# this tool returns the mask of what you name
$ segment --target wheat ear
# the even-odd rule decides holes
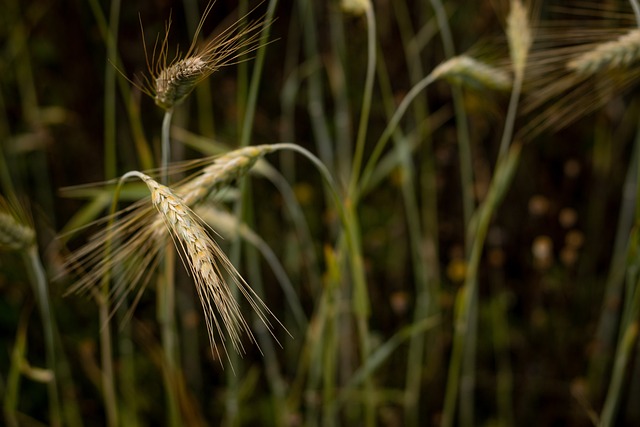
[[[507,19],[507,27],[506,32],[510,50],[510,56],[513,64],[514,74],[522,77],[527,62],[527,58],[532,44],[533,39],[527,11],[520,0],[511,0],[511,9]]]
[[[371,7],[371,0],[342,0],[340,3],[340,7],[343,12],[358,16],[364,15],[367,9]]]
[[[176,188],[176,192],[181,196],[187,205],[192,207],[200,202],[212,191],[227,183],[244,175],[265,155],[277,149],[277,146],[271,145],[260,145],[256,146],[250,146],[234,150],[217,157],[213,159],[213,162],[194,177]]]
[[[166,235],[162,217],[155,214],[153,206],[146,200],[141,200],[111,217],[104,218],[100,221],[109,225],[94,235],[88,243],[74,252],[67,261],[67,265],[79,270],[82,274],[67,293],[86,291],[92,288],[105,275],[111,275],[114,282],[110,297],[119,300],[125,297],[141,285],[136,300],[140,296],[147,282],[149,274],[157,266],[159,250],[159,241],[165,239]],[[249,146],[208,160],[210,164],[182,184],[176,187],[175,191],[187,206],[194,207],[211,193],[230,181],[246,173],[264,154],[274,150],[274,146]],[[118,244],[118,251],[105,251],[108,242],[113,240]],[[110,274],[115,266],[119,267]]]
[[[160,184],[146,175],[135,170],[124,175],[122,179],[135,176],[143,180],[151,192],[151,202],[160,214],[176,245],[183,255],[183,260],[194,279],[197,292],[203,307],[208,332],[213,352],[217,352],[215,341],[215,331],[220,335],[224,350],[228,355],[222,326],[226,330],[236,351],[244,352],[241,339],[242,334],[248,335],[251,341],[256,342],[248,324],[242,314],[238,303],[234,298],[228,285],[224,278],[225,274],[229,275],[261,319],[271,331],[272,326],[267,316],[274,316],[268,308],[244,281],[225,255],[209,235],[196,214],[170,188]]]
[[[23,250],[28,248],[35,243],[35,233],[32,227],[28,225],[19,217],[18,212],[7,203],[4,198],[0,198],[0,248],[12,250]]]
[[[511,79],[507,73],[499,69],[477,60],[467,55],[461,55],[452,58],[439,65],[433,70],[432,75],[434,79],[444,79],[459,83],[499,90],[508,90],[511,86]]]
[[[150,58],[145,44],[144,48],[149,76],[143,76],[144,84],[138,87],[154,99],[155,103],[166,111],[183,102],[199,82],[208,77],[223,66],[234,64],[242,60],[242,56],[256,50],[262,42],[260,32],[268,23],[263,19],[251,22],[247,26],[242,26],[248,14],[239,19],[226,29],[202,45],[198,46],[198,39],[205,21],[212,9],[214,2],[210,2],[205,9],[198,25],[190,46],[185,54],[178,53],[171,61],[169,57],[169,32],[171,25],[171,19],[166,23],[165,34],[159,49],[156,42]]]
[[[571,70],[583,75],[592,75],[602,71],[620,68],[629,67],[640,59],[640,29],[634,29],[615,40],[595,45],[593,49],[579,56],[568,62],[567,67]]]

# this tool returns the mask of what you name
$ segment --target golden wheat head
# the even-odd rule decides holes
[[[246,15],[220,33],[212,37],[206,42],[199,44],[199,37],[206,19],[213,7],[214,2],[210,2],[205,9],[198,25],[189,49],[183,54],[178,52],[173,59],[169,59],[169,33],[171,25],[171,19],[167,22],[164,37],[159,47],[157,40],[150,57],[145,44],[144,48],[149,76],[143,76],[144,84],[139,88],[153,98],[156,104],[165,110],[169,110],[184,101],[197,84],[222,67],[240,62],[245,54],[255,51],[261,44],[261,30],[267,23],[262,19],[244,24]]]
[[[246,334],[251,341],[255,341],[252,333],[240,310],[240,306],[234,298],[228,283],[236,285],[268,330],[273,330],[269,319],[275,319],[274,315],[246,283],[210,235],[207,228],[190,207],[199,204],[214,190],[223,184],[246,173],[264,153],[271,151],[270,145],[243,148],[209,160],[212,164],[174,189],[160,184],[148,175],[135,171],[126,174],[121,178],[136,177],[145,182],[152,196],[139,201],[111,218],[107,218],[109,225],[93,237],[90,242],[72,254],[69,263],[84,272],[68,292],[91,290],[106,277],[110,277],[112,283],[110,299],[115,300],[117,308],[131,293],[135,294],[132,306],[136,305],[158,263],[159,256],[170,235],[182,259],[193,280],[204,311],[205,321],[213,353],[217,353],[216,334],[220,337],[225,354],[227,350],[224,339],[226,333],[236,351],[243,352],[241,337]]]

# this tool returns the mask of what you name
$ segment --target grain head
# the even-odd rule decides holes
[[[247,172],[263,154],[273,149],[266,145],[240,149],[215,158],[209,166],[174,189],[160,184],[148,175],[135,171],[125,174],[121,179],[136,177],[142,180],[148,187],[151,197],[139,201],[112,217],[103,219],[109,224],[70,257],[69,263],[84,272],[68,292],[91,290],[106,277],[110,278],[112,285],[109,297],[114,300],[116,308],[131,295],[135,294],[132,308],[137,303],[157,267],[159,259],[169,237],[173,240],[186,268],[192,277],[203,308],[212,351],[217,353],[216,334],[220,337],[223,348],[226,354],[225,336],[229,336],[233,349],[243,352],[241,337],[246,334],[254,342],[253,335],[231,290],[230,284],[237,287],[266,326],[268,330],[272,330],[272,319],[277,319],[243,279],[211,236],[207,227],[190,208],[199,204],[214,190]]]
[[[507,36],[514,73],[521,76],[524,74],[528,54],[532,44],[533,39],[527,11],[520,0],[512,0],[510,13],[507,19]]]
[[[23,250],[28,248],[35,243],[35,232],[29,222],[21,212],[21,210],[8,203],[4,198],[0,197],[0,249],[13,250]]]
[[[199,37],[206,19],[213,7],[213,2],[210,2],[205,9],[198,25],[189,49],[184,53],[178,52],[171,60],[169,53],[169,34],[171,26],[171,19],[167,22],[164,37],[159,47],[157,39],[150,56],[145,44],[144,48],[149,76],[143,76],[144,84],[139,86],[141,90],[153,98],[157,105],[166,110],[170,110],[175,106],[183,102],[200,81],[208,77],[223,66],[234,64],[244,60],[244,55],[256,50],[262,44],[261,31],[268,23],[262,19],[244,24],[247,16],[241,18],[224,30],[203,43],[199,43]]]
[[[437,79],[445,79],[459,84],[468,85],[475,87],[499,90],[508,90],[511,86],[511,78],[507,73],[499,69],[477,60],[467,55],[461,55],[449,59],[436,67],[431,74]]]

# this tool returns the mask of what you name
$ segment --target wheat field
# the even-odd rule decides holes
[[[0,0],[0,277],[0,426],[443,426],[631,426],[640,425],[640,132],[637,82],[640,75],[640,5],[638,1],[497,0],[474,2],[403,0],[224,0],[106,1]]]

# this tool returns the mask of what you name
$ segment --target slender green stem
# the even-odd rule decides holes
[[[107,53],[107,61],[105,61],[104,114],[104,145],[105,175],[107,180],[115,177],[117,173],[116,165],[117,161],[116,134],[116,108],[115,104],[116,92],[116,71],[113,65],[117,56],[117,39],[120,10],[120,0],[112,0],[111,3],[109,22],[109,27],[106,39]]]
[[[161,183],[167,186],[168,182],[168,166],[170,158],[171,152],[171,146],[170,141],[171,137],[170,133],[171,131],[171,124],[174,110],[170,109],[165,111],[163,118],[161,133]]]
[[[640,28],[640,3],[636,0],[630,0],[631,5],[634,12],[636,22],[639,28]]]
[[[622,199],[616,224],[616,229],[608,276],[606,282],[602,307],[594,339],[598,344],[591,358],[588,375],[590,389],[597,391],[602,390],[604,382],[609,377],[608,368],[610,364],[616,339],[616,332],[619,324],[620,306],[615,302],[623,300],[623,295],[629,240],[633,226],[636,213],[637,194],[639,182],[638,176],[640,169],[640,126],[637,131],[622,191]]]
[[[404,115],[414,99],[428,86],[436,80],[433,74],[429,74],[416,84],[412,88],[401,102],[376,144],[372,153],[367,162],[363,171],[362,178],[360,182],[358,193],[352,197],[354,203],[356,203],[362,194],[367,190],[370,180],[378,161],[390,139]]]
[[[359,124],[350,182],[349,190],[349,194],[354,194],[357,188],[358,181],[364,153],[364,147],[366,143],[367,131],[369,124],[369,118],[372,101],[373,86],[375,73],[376,55],[377,50],[376,45],[376,23],[372,5],[369,2],[369,7],[366,8],[367,28],[367,66]]]
[[[321,56],[318,50],[318,39],[316,23],[314,19],[314,9],[319,2],[308,0],[302,0],[297,2],[303,28],[304,50],[307,61],[313,65],[313,71],[309,75],[307,88],[308,96],[307,94],[308,101],[307,106],[312,126],[313,133],[320,159],[330,170],[334,170],[334,152],[332,144],[332,140],[327,123],[324,101],[322,75]]]
[[[600,417],[599,427],[608,427],[616,425],[616,419],[617,411],[622,397],[623,385],[629,374],[629,367],[634,350],[638,341],[638,331],[639,327],[638,320],[625,327],[617,349],[616,356],[613,367],[612,376],[607,395]],[[640,282],[635,285],[640,287]],[[640,305],[640,300],[635,303]],[[636,293],[640,296],[640,291]]]
[[[521,147],[517,145],[512,145],[507,155],[496,167],[489,191],[484,201],[479,207],[475,218],[476,224],[474,237],[467,269],[467,275],[463,287],[459,290],[458,299],[454,316],[454,333],[452,353],[449,368],[441,426],[446,427],[452,426],[454,422],[458,395],[461,380],[463,363],[470,356],[464,356],[469,352],[475,352],[475,348],[469,345],[468,334],[473,337],[475,333],[471,328],[476,328],[477,324],[476,317],[478,290],[478,270],[491,219],[509,187],[519,162]]]
[[[47,384],[50,401],[50,419],[49,421],[52,426],[62,426],[61,409],[61,403],[58,390],[59,374],[56,361],[56,351],[54,330],[56,323],[53,311],[49,301],[51,301],[48,289],[48,283],[45,272],[39,257],[38,250],[36,245],[31,245],[27,250],[23,252],[24,261],[28,268],[31,283],[34,287],[34,291],[36,295],[41,317],[45,342],[45,350],[47,367],[53,372],[52,379]]]
[[[102,368],[102,385],[106,416],[106,420],[108,427],[116,427],[119,425],[118,416],[118,408],[115,385],[114,381],[115,379],[113,363],[112,338],[110,321],[111,313],[109,302],[110,284],[110,277],[106,276],[102,278],[102,289],[100,295],[97,297],[99,309],[101,362]]]
[[[457,85],[452,85],[452,92],[456,121],[460,167],[464,222],[465,228],[469,225],[475,208],[474,204],[473,185],[473,169],[471,151],[471,142],[469,133],[467,115],[464,106],[464,101],[462,88]],[[455,49],[451,29],[449,25],[449,21],[443,3],[439,0],[430,0],[436,16],[441,36],[446,57],[451,59],[455,54]],[[467,241],[465,247],[467,254],[470,252],[471,242]]]
[[[110,12],[109,23],[105,33],[105,39],[107,50],[107,60],[105,65],[104,110],[104,151],[105,175],[107,179],[114,178],[117,173],[116,125],[115,88],[116,80],[115,69],[112,64],[117,56],[117,38],[120,9],[120,0],[112,0]],[[118,408],[115,387],[115,378],[113,366],[111,345],[112,341],[110,326],[109,286],[109,278],[103,278],[102,295],[99,300],[100,334],[104,400],[107,414],[107,422],[110,427],[118,426]]]
[[[178,374],[179,362],[179,357],[177,340],[175,312],[176,308],[175,301],[175,254],[172,242],[168,241],[165,247],[162,264],[164,272],[163,276],[159,278],[158,287],[158,318],[161,327],[162,345],[165,357],[166,367],[164,375],[166,392],[168,403],[167,409],[169,420],[169,424],[176,427],[181,425],[177,393],[173,377]],[[165,111],[162,124],[161,135],[162,154],[161,161],[161,183],[168,185],[168,167],[171,155],[171,124],[174,110],[170,109]]]
[[[128,102],[132,99],[129,83],[125,78],[118,78],[117,81],[123,99],[125,100],[124,105],[128,113],[133,140],[136,147],[138,156],[142,169],[151,169],[154,163],[152,155],[141,124],[139,105],[134,102]],[[110,38],[110,29],[98,0],[89,0],[89,4],[101,34],[107,45]],[[109,59],[115,62],[108,65],[112,68],[117,67],[122,70],[121,63],[116,49],[109,55]]]
[[[624,384],[632,369],[631,362],[634,352],[637,348],[640,320],[640,169],[637,156],[640,145],[640,130],[637,136],[633,152],[636,157],[629,164],[629,175],[634,174],[636,179],[634,225],[627,241],[625,301],[620,322],[620,331],[611,374],[611,378],[601,413],[599,426],[604,427],[614,426],[623,395]]]
[[[240,146],[244,147],[250,144],[251,139],[259,90],[265,61],[267,44],[263,43],[257,50],[253,68],[253,72],[250,84],[246,106],[244,113],[242,127],[242,132],[240,138]],[[264,20],[268,23],[272,21],[274,16],[277,0],[270,0]],[[261,34],[261,40],[268,40],[271,27],[270,25],[264,25]]]
[[[498,159],[498,163],[507,154],[509,146],[512,140],[517,110],[523,83],[524,74],[520,72],[516,72],[510,98],[507,114],[505,121],[505,126],[500,144]]]
[[[424,168],[424,213],[426,226],[422,229],[419,204],[417,198],[418,192],[414,167],[411,158],[410,139],[403,135],[399,129],[394,133],[395,151],[398,166],[402,172],[402,189],[415,283],[416,298],[413,318],[416,323],[429,316],[433,306],[433,301],[436,295],[433,291],[433,285],[438,276],[437,223],[437,203],[435,191],[435,172],[430,138],[425,126],[419,126],[417,138],[423,148]],[[408,349],[404,398],[404,422],[406,426],[419,426],[419,413],[418,402],[421,384],[425,381],[422,374],[425,366],[424,357],[425,343],[429,334],[411,334]],[[390,80],[384,61],[380,60],[378,64],[378,79],[388,116],[392,116],[395,107]],[[401,9],[397,2],[398,26],[403,28],[403,45],[410,45],[410,21],[407,10]],[[426,106],[416,100],[414,111],[416,121],[420,122],[428,114]],[[408,64],[413,73],[411,77],[416,76],[414,83],[420,80],[421,72],[418,60],[413,64]],[[433,243],[434,251],[424,251],[425,242]]]
[[[27,305],[23,310],[18,323],[15,340],[13,346],[10,357],[11,357],[9,368],[6,381],[3,385],[3,401],[2,403],[5,423],[10,427],[18,427],[17,409],[18,405],[21,377],[21,368],[26,358],[28,322],[32,309],[32,305]]]

